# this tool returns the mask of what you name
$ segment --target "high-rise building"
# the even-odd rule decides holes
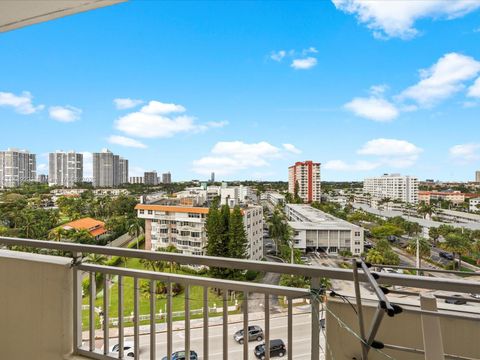
[[[115,155],[107,149],[103,149],[100,153],[92,153],[93,161],[93,187],[114,187],[128,182],[128,160]]]
[[[134,184],[143,184],[144,182],[144,178],[140,176],[133,176],[135,177],[130,177],[129,179],[129,183]]]
[[[44,174],[39,174],[37,177],[37,182],[41,183],[42,184],[47,184],[48,182],[48,175]]]
[[[54,185],[68,187],[73,187],[75,183],[83,181],[83,154],[71,151],[67,152],[57,151],[49,154],[49,185],[54,186]]]
[[[480,170],[479,170],[475,172],[475,182],[480,183]]]
[[[9,187],[14,187],[19,186],[25,182],[36,181],[36,155],[26,150],[13,149],[9,149],[5,151],[0,151],[0,188]]]
[[[158,179],[157,172],[155,171],[151,171],[149,172],[144,172],[144,183],[147,185],[157,185],[158,183]]]
[[[211,179],[210,180],[212,183],[215,182],[215,172],[212,172],[211,175]]]
[[[289,193],[293,194],[297,191],[299,196],[304,202],[309,203],[315,201],[321,201],[321,181],[320,168],[321,164],[310,161],[303,162],[297,162],[292,166],[289,167],[289,179],[288,189]],[[296,189],[297,185],[299,189]]]
[[[162,183],[166,184],[170,184],[171,182],[171,173],[169,172],[165,173],[163,173],[162,176]]]
[[[366,178],[364,181],[363,190],[364,194],[369,194],[372,200],[380,201],[382,199],[399,200],[406,203],[418,203],[418,180],[416,177],[408,176],[402,176],[399,174],[384,174],[383,176],[370,178]]]

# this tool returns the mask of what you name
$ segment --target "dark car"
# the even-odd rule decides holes
[[[276,339],[270,341],[270,357],[283,357],[286,353],[287,352],[286,347],[282,339]],[[263,360],[266,356],[265,355],[265,343],[255,347],[254,353],[256,357]]]
[[[186,360],[185,353],[185,351],[176,351],[178,352],[174,352],[171,357],[171,360]],[[198,356],[196,352],[191,350],[190,353],[190,360],[198,360]],[[167,360],[167,357],[165,357],[161,360]]]
[[[445,300],[445,303],[457,305],[462,305],[467,304],[467,300],[460,295],[456,294],[457,295],[453,295],[452,298],[449,298]]]
[[[249,326],[248,329],[248,341],[262,341],[264,337],[264,334],[262,328],[258,326]],[[241,329],[234,334],[234,340],[241,344],[243,344],[244,340],[244,333],[243,329]]]
[[[440,253],[439,251],[439,256],[448,260],[454,260],[454,259],[453,255],[447,252],[441,251]]]

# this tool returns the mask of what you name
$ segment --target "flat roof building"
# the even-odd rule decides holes
[[[360,255],[364,250],[364,229],[361,227],[338,218],[305,204],[287,204],[285,207],[286,216],[289,221],[288,223],[294,232],[294,247],[304,251],[310,250],[315,251],[321,251],[330,254],[337,254],[341,251],[349,251],[354,255]]]
[[[306,203],[310,203],[314,201],[319,202],[321,201],[321,181],[320,168],[321,164],[310,161],[306,161],[304,162],[297,162],[292,166],[289,167],[288,182],[288,189],[289,193],[294,194],[297,192],[300,198]]]
[[[418,178],[411,176],[403,176],[399,174],[385,174],[379,177],[365,178],[363,189],[364,194],[369,194],[373,200],[384,200],[382,199],[398,200],[407,203],[418,203]]]

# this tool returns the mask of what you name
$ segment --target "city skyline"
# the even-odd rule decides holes
[[[480,167],[479,116],[480,92],[479,5],[461,1],[456,9],[435,0],[430,7],[377,11],[369,5],[360,5],[354,0],[316,3],[207,3],[215,11],[206,11],[205,3],[131,2],[37,25],[1,35],[0,42],[5,55],[0,60],[0,118],[4,123],[0,148],[25,148],[37,154],[37,174],[48,174],[48,153],[58,149],[73,149],[84,154],[84,177],[91,177],[90,153],[106,147],[130,160],[129,176],[140,176],[150,169],[172,169],[176,180],[208,179],[214,171],[218,180],[288,180],[288,165],[297,161],[312,160],[321,163],[323,180],[357,180],[386,173],[400,173],[426,179],[474,181],[474,172]],[[77,68],[63,67],[64,63],[73,63]]]

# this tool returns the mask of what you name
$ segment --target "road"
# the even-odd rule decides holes
[[[286,343],[287,351],[293,351],[293,358],[296,360],[305,360],[310,359],[311,355],[310,351],[311,347],[310,314],[298,314],[293,316],[293,329],[294,343],[292,348],[287,342],[287,316],[272,317],[270,321],[270,339],[282,339]],[[215,360],[219,360],[223,359],[223,346],[222,327],[220,324],[215,326],[210,325],[209,330],[209,359]],[[243,359],[243,345],[238,344],[233,338],[234,333],[242,328],[242,322],[229,324],[228,331],[229,336],[228,340],[229,358],[233,360]],[[196,323],[192,320],[191,339],[191,350],[196,351],[200,359],[203,359],[203,329],[201,326],[201,320],[197,320],[201,327],[193,328]],[[166,333],[162,332],[157,335],[156,350],[157,354],[156,359],[162,359],[166,354]],[[185,334],[183,330],[173,332],[173,351],[180,351],[184,349]],[[140,337],[140,359],[149,359],[150,354],[149,347],[150,338],[148,334]],[[252,341],[249,345],[249,359],[256,359],[253,352],[255,347],[262,342]],[[249,325],[258,325],[264,328],[264,320],[258,321],[251,321]],[[133,337],[126,337],[124,341],[133,342]],[[159,325],[159,330],[163,329],[162,325]],[[323,354],[321,354],[321,359],[324,359]],[[322,333],[321,340],[324,338]]]

